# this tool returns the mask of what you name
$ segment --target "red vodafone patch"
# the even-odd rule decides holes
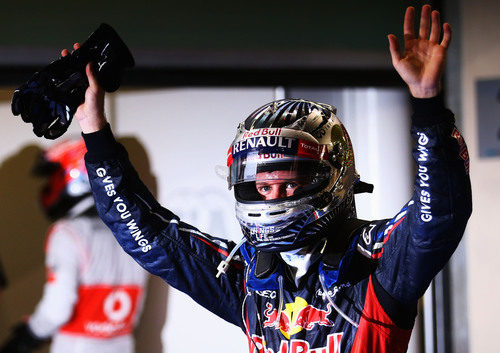
[[[109,338],[131,333],[132,332],[139,299],[142,294],[142,287],[133,285],[127,286],[98,286],[81,286],[79,289],[79,298],[74,310],[71,321],[62,327],[60,331],[69,334],[100,338]]]

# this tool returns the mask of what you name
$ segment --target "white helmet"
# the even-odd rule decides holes
[[[66,140],[55,145],[49,148],[40,155],[33,169],[33,173],[38,176],[46,178],[46,183],[42,189],[39,196],[41,205],[47,216],[51,219],[55,220],[63,217],[82,213],[94,205],[91,189],[84,160],[84,156],[87,151],[84,141],[80,138],[79,140]]]
[[[284,99],[267,104],[258,109],[239,125],[236,136],[228,152],[229,188],[234,187],[236,202],[236,215],[247,241],[261,251],[284,251],[302,247],[315,240],[327,236],[338,220],[355,216],[353,193],[354,183],[360,179],[355,170],[354,157],[351,142],[345,128],[335,114],[337,109],[331,105],[298,99]],[[278,197],[266,197],[275,183],[284,190]]]

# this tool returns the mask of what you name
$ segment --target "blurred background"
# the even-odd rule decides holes
[[[419,318],[412,339],[409,352],[492,352],[496,344],[496,317],[500,314],[498,269],[500,258],[495,254],[500,242],[492,223],[498,214],[500,149],[500,2],[494,0],[380,1],[286,0],[240,2],[224,0],[204,1],[73,1],[2,1],[0,20],[0,255],[10,286],[0,294],[0,341],[4,340],[11,325],[32,312],[41,294],[44,281],[43,247],[47,223],[35,201],[41,183],[29,174],[37,153],[52,142],[34,137],[30,127],[11,115],[10,104],[13,90],[51,61],[57,59],[62,48],[70,48],[75,41],[83,42],[103,21],[113,26],[131,49],[137,66],[127,74],[119,92],[107,96],[107,115],[116,134],[133,140],[138,154],[131,153],[137,164],[149,156],[149,164],[138,167],[140,174],[155,177],[159,202],[210,234],[238,240],[242,236],[234,216],[233,198],[224,181],[214,173],[216,166],[223,165],[238,122],[259,106],[278,98],[305,98],[335,105],[353,140],[358,172],[364,181],[375,184],[375,192],[356,199],[359,218],[387,218],[395,214],[411,195],[414,169],[410,152],[408,92],[391,66],[386,35],[392,32],[401,39],[404,8],[429,3],[453,26],[453,37],[445,79],[445,97],[469,146],[474,210],[461,246],[421,301]],[[137,352],[247,352],[246,338],[242,332],[195,305],[188,297],[170,289],[158,279],[151,279],[146,309],[137,333]],[[68,134],[79,134],[75,123]]]

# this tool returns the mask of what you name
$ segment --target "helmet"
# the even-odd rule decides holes
[[[236,215],[247,241],[260,251],[285,251],[302,247],[320,238],[326,237],[337,221],[355,215],[353,192],[355,182],[360,179],[355,170],[353,150],[350,139],[344,127],[336,115],[336,108],[330,105],[299,99],[283,99],[266,104],[255,111],[238,127],[236,136],[229,149],[227,163],[229,170],[228,182],[230,190],[233,186],[236,200]],[[276,189],[281,190],[275,195],[268,194]]]
[[[88,210],[93,204],[90,186],[84,160],[86,149],[83,139],[75,141],[68,140],[51,147],[41,154],[35,164],[33,171],[35,175],[47,178],[47,182],[40,192],[39,198],[41,206],[49,218],[56,219],[65,216],[78,214]]]

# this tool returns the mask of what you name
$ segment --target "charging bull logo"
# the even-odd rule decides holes
[[[280,329],[281,333],[288,339],[293,335],[301,331],[302,329],[311,330],[317,325],[328,326],[334,326],[333,322],[327,318],[331,314],[332,310],[331,304],[328,303],[327,310],[321,310],[310,305],[302,298],[296,297],[294,303],[288,303],[285,305],[285,309],[280,312],[280,317],[278,317],[278,310],[269,303],[266,304],[267,309],[263,312],[266,319],[264,323],[264,327],[271,327],[276,329]]]

